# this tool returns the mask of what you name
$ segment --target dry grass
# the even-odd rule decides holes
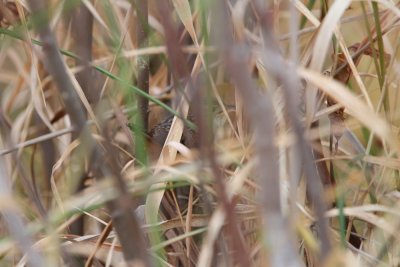
[[[0,0],[0,266],[361,266],[400,266],[399,230],[400,222],[400,145],[399,140],[400,102],[400,5],[398,1],[277,1],[239,0],[228,1],[196,0],[147,1],[139,0],[48,1],[36,0],[26,1]],[[149,135],[157,124],[167,121],[161,138]]]

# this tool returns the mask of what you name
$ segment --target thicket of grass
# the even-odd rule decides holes
[[[354,1],[168,0],[116,0],[22,1],[0,0],[0,266],[342,266],[400,266],[400,191],[399,158],[400,10],[398,1]]]

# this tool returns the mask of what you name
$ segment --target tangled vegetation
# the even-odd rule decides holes
[[[400,159],[399,125],[400,121],[400,1],[307,0],[279,1],[245,0],[32,0],[26,1],[0,0],[0,266],[392,266],[400,266]]]

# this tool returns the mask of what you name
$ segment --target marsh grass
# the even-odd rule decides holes
[[[4,1],[0,2],[0,266],[372,266],[400,266],[399,228],[400,224],[399,97],[400,57],[399,4],[395,1],[273,1],[269,4],[255,0],[215,1],[208,0],[62,1]],[[157,145],[148,134],[153,127],[169,116],[175,116],[167,128],[165,145]],[[194,133],[195,145],[180,142],[188,129]]]

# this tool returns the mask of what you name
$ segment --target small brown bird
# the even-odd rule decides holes
[[[165,142],[170,130],[174,117],[174,115],[169,114],[164,118],[153,126],[147,133],[148,148],[150,154],[150,158],[154,160],[157,159]],[[215,102],[212,107],[213,109],[213,114],[214,126],[216,129],[215,133],[215,137],[221,136],[222,133],[225,136],[223,129],[224,121],[226,124],[226,118],[217,102]],[[182,136],[181,141],[182,144],[189,148],[198,148],[200,139],[197,132],[185,125]],[[235,107],[232,105],[224,105],[231,119],[234,119],[235,115]],[[197,125],[195,117],[190,110],[188,115],[187,120]],[[132,125],[130,125],[130,126],[132,130]]]
[[[154,126],[149,132],[148,135],[151,140],[151,142],[157,143],[158,145],[163,146],[170,130],[173,121],[174,115],[170,115],[163,120],[159,123]],[[181,142],[189,148],[196,147],[197,143],[195,135],[196,134],[194,130],[189,128],[185,126],[182,138]],[[193,115],[192,117],[189,113],[188,119],[189,121],[194,122]]]
[[[157,159],[166,140],[170,130],[174,117],[174,115],[169,115],[163,119],[152,127],[145,135],[147,142],[147,147],[149,150],[149,155],[151,160],[155,160]],[[183,144],[189,148],[193,148],[198,146],[198,139],[196,136],[196,132],[185,125],[183,132],[181,140],[182,144]],[[133,132],[138,130],[134,124],[128,123],[127,125]],[[188,120],[194,123],[193,117],[189,113]]]

